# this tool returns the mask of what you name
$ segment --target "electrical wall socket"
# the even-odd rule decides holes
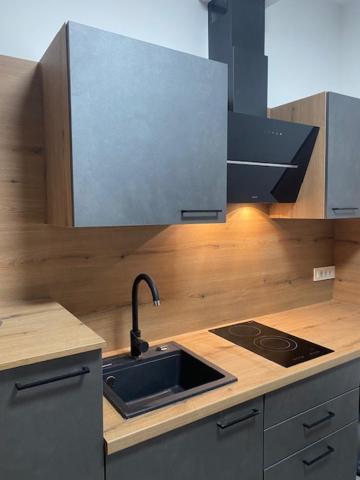
[[[327,266],[329,267],[324,267],[314,268],[313,271],[313,279],[316,283],[316,281],[321,281],[333,279],[335,278],[335,266]]]

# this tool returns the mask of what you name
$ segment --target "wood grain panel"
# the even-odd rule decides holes
[[[0,102],[0,120],[1,172],[8,171],[12,181],[5,181],[6,176],[0,176],[0,301],[49,297],[63,305],[108,341],[109,350],[129,344],[131,283],[136,274],[143,271],[152,275],[158,284],[162,301],[161,308],[154,308],[143,286],[141,290],[140,320],[145,338],[152,340],[166,336],[209,327],[220,323],[287,309],[330,299],[332,295],[332,282],[312,283],[312,267],[333,264],[333,228],[331,222],[270,220],[265,206],[231,206],[227,224],[94,229],[76,229],[55,227],[44,224],[45,164],[42,149],[41,99],[36,64],[2,57],[0,61],[0,69],[7,72],[1,79],[0,92],[6,92],[6,102]]]
[[[336,279],[334,286],[334,298],[343,301],[347,301],[359,304],[360,300],[360,220],[337,220],[335,223],[335,245],[334,249],[335,253]]]
[[[297,202],[292,204],[276,204],[271,207],[270,214],[274,218],[324,219],[326,215],[326,188],[325,184],[326,176],[326,113],[327,95],[326,92],[316,95],[275,108],[270,110],[270,117],[276,119],[301,123],[308,124],[320,127],[319,133],[309,165],[307,172],[300,190]]]
[[[67,28],[65,24],[53,40],[40,62],[44,101],[44,135],[46,150],[46,184],[47,198],[51,201],[47,202],[47,223],[63,226],[73,226],[71,159],[70,109],[69,100],[68,63],[67,42]]]
[[[0,319],[0,371],[17,367],[77,354],[102,348],[105,344],[102,339],[56,302],[40,301],[38,302],[18,302],[1,306]]]
[[[0,222],[8,224],[19,224],[29,222],[42,223],[44,218],[45,200],[44,163],[42,147],[43,143],[41,92],[39,71],[37,63],[4,56],[0,56]]]

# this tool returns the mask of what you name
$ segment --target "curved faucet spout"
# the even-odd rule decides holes
[[[131,357],[139,357],[143,353],[144,353],[148,350],[149,346],[147,342],[141,339],[141,332],[139,328],[138,315],[138,290],[139,284],[143,281],[147,284],[152,294],[153,302],[155,306],[160,306],[160,299],[157,287],[153,279],[149,275],[142,273],[135,278],[132,289],[132,329],[130,333],[131,353]]]

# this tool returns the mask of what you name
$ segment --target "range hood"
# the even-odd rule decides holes
[[[265,0],[213,0],[208,3],[209,17],[209,58],[229,64],[228,161],[228,203],[277,202],[295,202],[306,172],[318,134],[319,128],[311,126],[267,118],[268,58],[264,55],[265,39]]]

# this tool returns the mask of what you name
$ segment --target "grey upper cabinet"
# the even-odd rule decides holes
[[[327,218],[339,218],[360,217],[360,211],[360,99],[350,97],[333,93],[328,93],[327,135],[328,146],[327,153]]]
[[[44,110],[47,162],[48,223],[66,226],[86,227],[136,225],[161,225],[187,223],[208,223],[225,221],[226,201],[227,111],[227,67],[223,64],[71,22],[60,30],[41,61],[44,95]]]
[[[271,217],[278,218],[322,219],[360,218],[360,191],[359,187],[360,175],[360,99],[330,92],[325,92],[292,103],[271,109],[271,117],[305,123],[310,123],[320,127],[320,131],[307,172],[296,203],[292,204],[279,204],[271,206]]]
[[[7,480],[104,480],[102,406],[101,351],[89,352],[0,372],[0,479]]]
[[[186,479],[207,480],[263,480],[263,400],[261,398],[242,405],[168,433],[152,440],[110,456],[106,457],[106,480],[122,480],[135,475],[138,479],[157,480],[182,480]]]

